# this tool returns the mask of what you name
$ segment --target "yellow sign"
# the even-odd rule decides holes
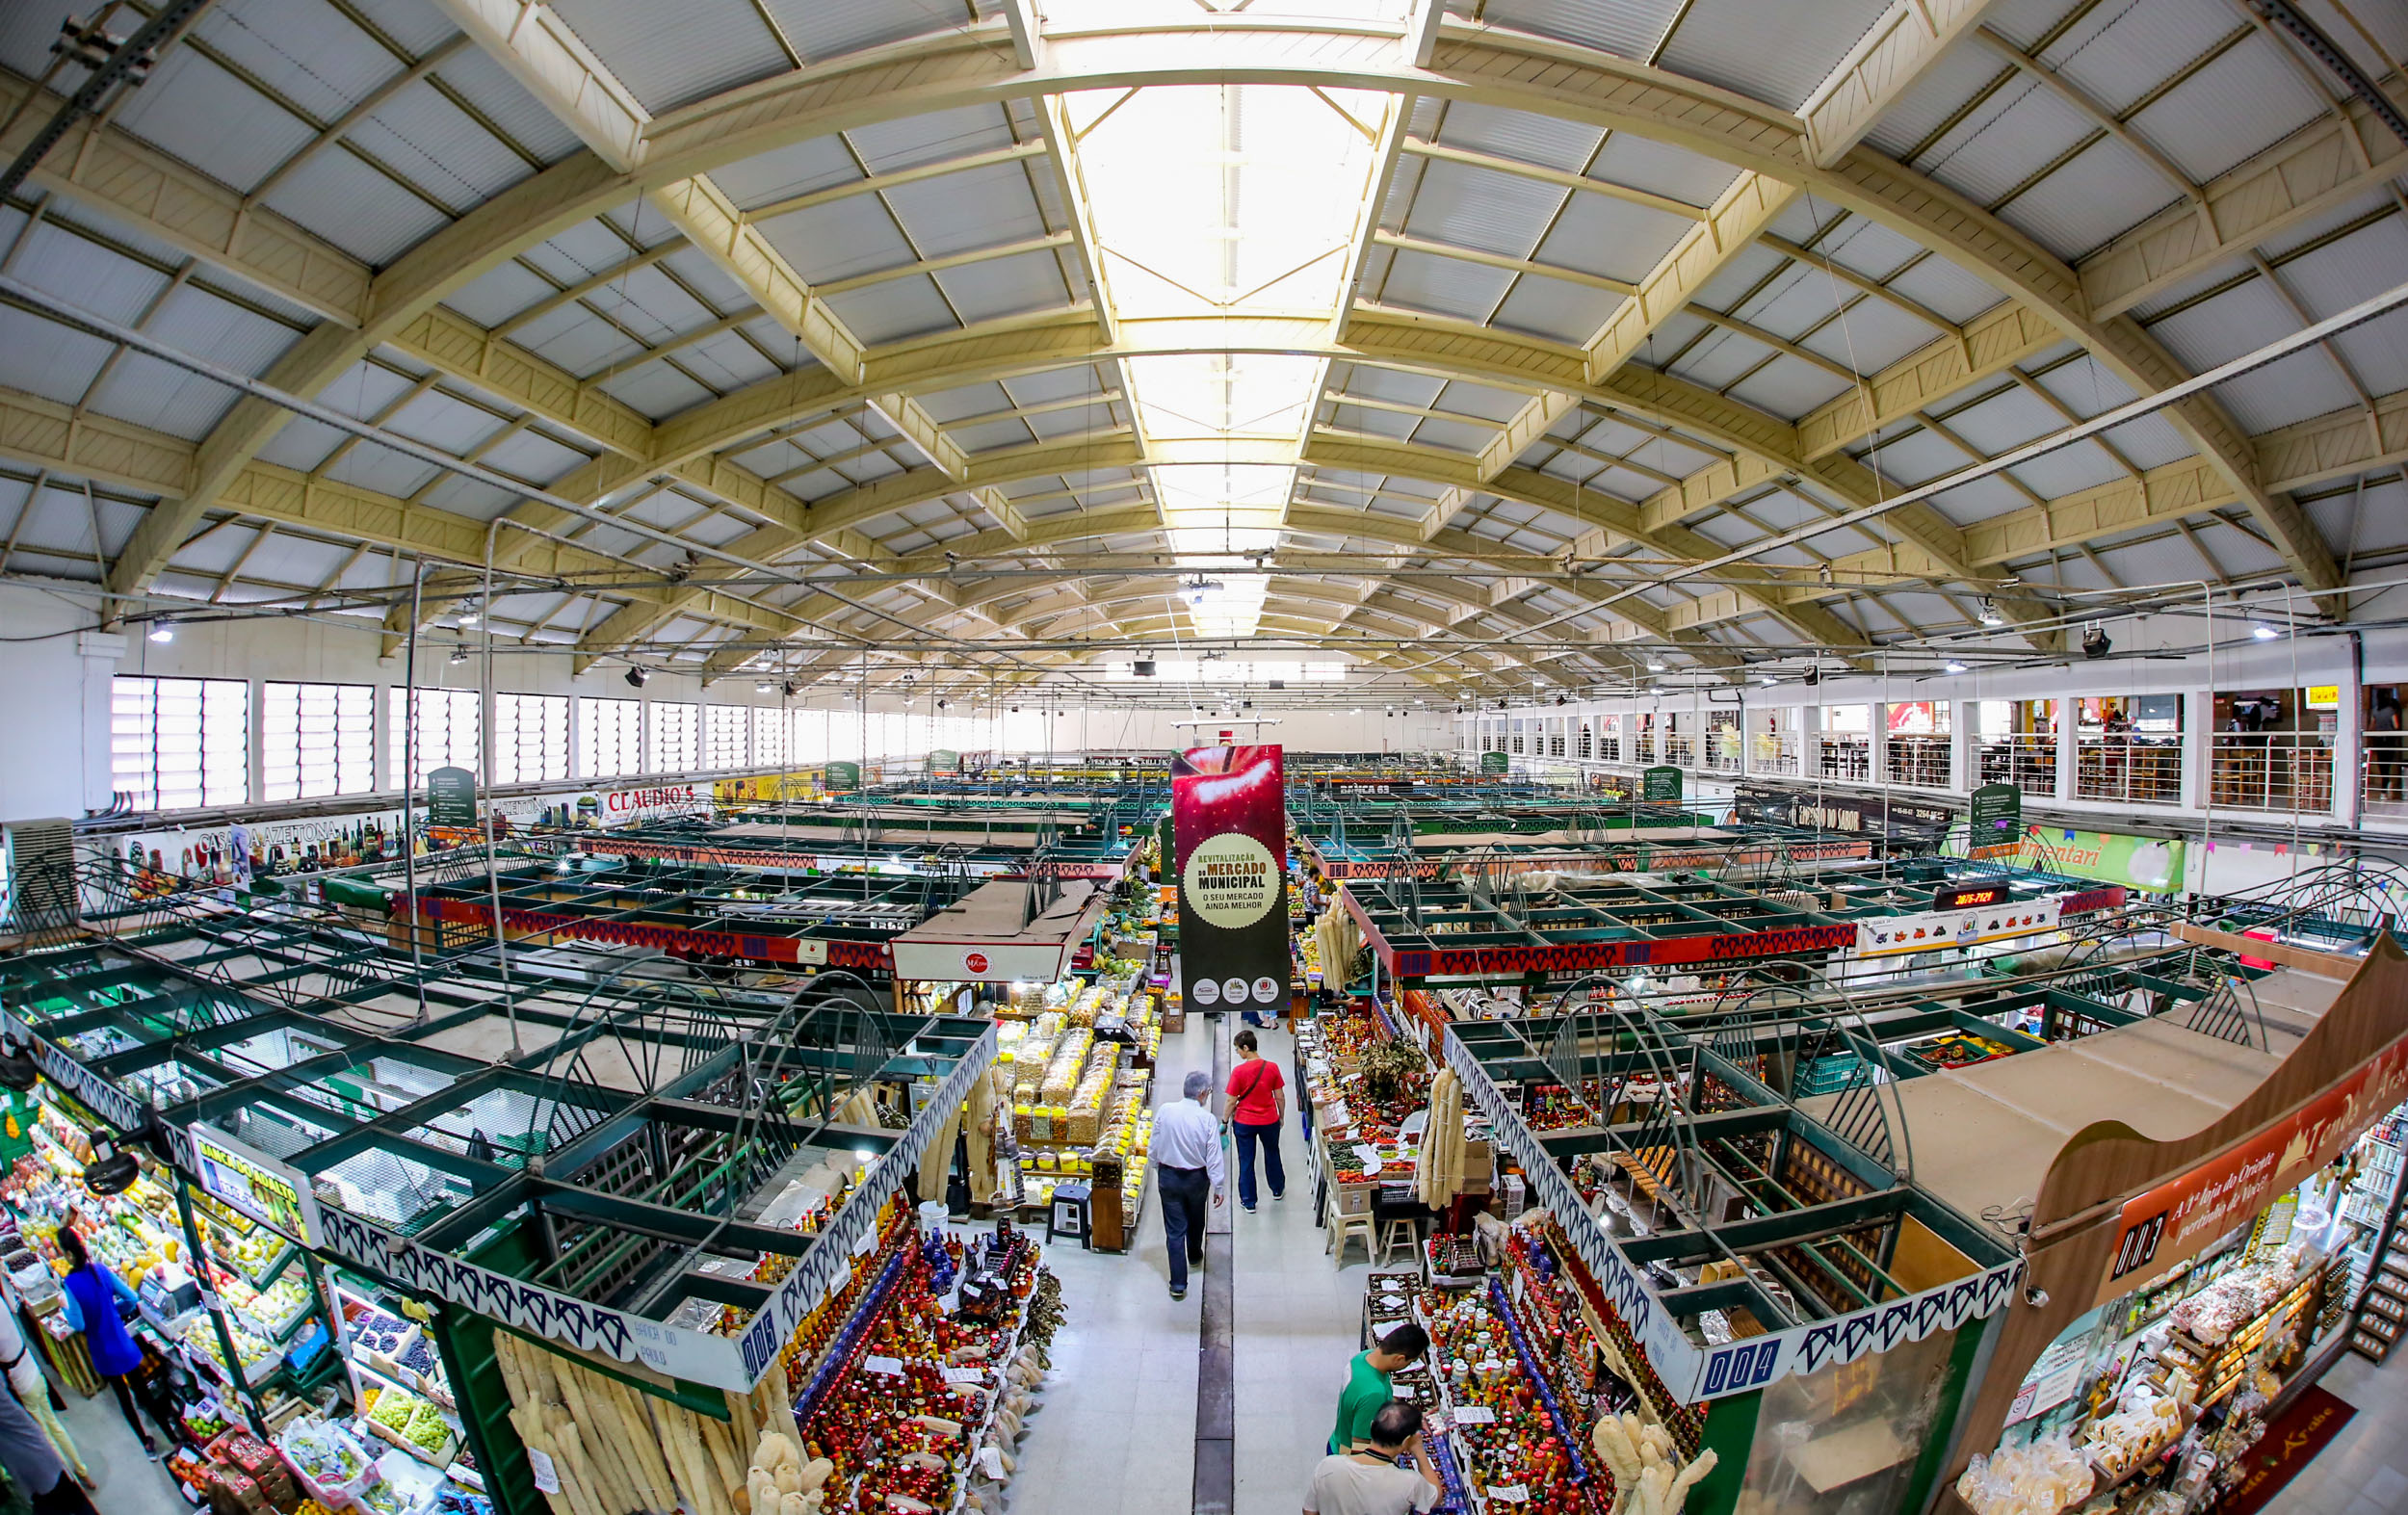
[[[714,797],[722,802],[777,802],[783,800],[807,800],[819,797],[824,770],[816,770],[715,781]]]
[[[2313,710],[2337,710],[2340,702],[2340,686],[2311,686],[2307,689],[2306,707]]]

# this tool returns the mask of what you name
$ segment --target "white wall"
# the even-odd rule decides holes
[[[1453,717],[1437,710],[1409,710],[1389,718],[1381,706],[1366,705],[1358,715],[1350,708],[1284,712],[1260,708],[1247,714],[1269,718],[1264,725],[1196,716],[1184,711],[1141,710],[1113,706],[1070,710],[1055,720],[1057,750],[1161,749],[1211,744],[1222,729],[1234,730],[1237,742],[1266,744],[1313,752],[1399,752],[1451,749],[1454,744]],[[1176,725],[1201,719],[1207,724]]]
[[[80,815],[88,803],[105,803],[109,762],[109,715],[114,660],[85,657],[79,650],[78,631],[97,624],[92,597],[47,592],[17,582],[0,583],[0,820]],[[100,801],[91,800],[90,777],[101,774]]]
[[[77,632],[98,625],[98,601],[89,587],[0,580],[0,638],[28,640],[0,641],[0,820],[80,814],[110,802],[110,679],[117,674],[402,685],[404,658],[382,658],[380,632],[314,618],[255,619],[179,627],[171,642],[153,643],[138,629],[103,641],[116,655],[85,656]],[[928,699],[873,700],[873,711],[907,712],[902,753],[889,742],[870,756],[910,755],[932,745],[1011,753],[1102,749],[1164,749],[1210,743],[1218,727],[1175,726],[1190,713],[1103,705],[1048,717],[1034,698],[998,720],[955,701],[945,730],[934,729]],[[566,652],[520,653],[497,644],[494,682],[499,692],[774,706],[780,697],[757,693],[751,677],[720,680],[707,691],[692,676],[656,671],[641,691],[629,687],[616,664],[572,678]],[[1388,717],[1382,705],[1283,714],[1276,724],[1255,727],[1229,722],[1240,738],[1316,751],[1410,751],[1453,746],[1452,718],[1421,709]],[[478,662],[449,663],[459,634],[446,630],[422,639],[416,675],[422,688],[478,688]],[[850,692],[831,686],[798,703],[849,716],[854,708]],[[855,757],[857,731],[825,756]]]

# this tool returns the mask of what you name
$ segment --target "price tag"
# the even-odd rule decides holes
[[[865,1371],[889,1376],[902,1376],[903,1366],[902,1360],[896,1357],[870,1355],[863,1358],[862,1366]]]
[[[866,1256],[875,1252],[878,1244],[877,1234],[874,1227],[864,1226],[852,1244],[852,1253],[857,1256]]]
[[[562,1493],[562,1486],[553,1461],[549,1454],[537,1449],[526,1448],[525,1451],[535,1485],[539,1492],[556,1495]]]
[[[1492,1424],[1496,1418],[1494,1410],[1486,1405],[1458,1405],[1453,1411],[1451,1417],[1452,1423],[1457,1425],[1464,1425]]]
[[[1490,1485],[1486,1491],[1489,1500],[1510,1502],[1521,1502],[1529,1501],[1527,1485],[1515,1484],[1513,1485]]]
[[[979,1461],[982,1469],[990,1478],[1001,1479],[1006,1476],[1000,1450],[991,1445],[980,1449]]]
[[[950,1385],[963,1385],[983,1386],[983,1373],[981,1370],[959,1367],[948,1367],[943,1370],[943,1380]]]

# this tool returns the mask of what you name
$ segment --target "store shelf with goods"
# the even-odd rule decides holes
[[[1585,1435],[1585,1427],[1565,1424],[1551,1398],[1534,1388],[1501,1293],[1492,1290],[1426,1294],[1420,1306],[1441,1370],[1432,1373],[1445,1395],[1450,1430],[1459,1438],[1469,1485],[1493,1510],[1499,1486],[1520,1492],[1522,1502],[1546,1510],[1602,1512],[1611,1505],[1610,1479],[1597,1479],[1574,1449]]]
[[[1015,985],[1011,1001],[1026,1020],[1007,1020],[999,1029],[998,1061],[1008,1069],[1008,1110],[1024,1209],[1042,1210],[1061,1182],[1092,1182],[1097,1159],[1117,1158],[1123,1166],[1123,1214],[1137,1215],[1150,1136],[1152,1074],[1163,1032],[1162,997],[1146,981],[1139,964],[1115,961],[1094,979],[1072,979],[1055,985]]]
[[[877,1276],[835,1329],[793,1403],[800,1457],[815,1465],[825,1459],[823,1489],[841,1490],[851,1508],[959,1508],[973,1481],[1007,1479],[1013,1469],[1009,1457],[1043,1354],[1029,1348],[1049,1339],[1058,1314],[1058,1288],[1043,1267],[1041,1247],[1032,1237],[1008,1225],[965,1236],[923,1232],[906,1218]]]
[[[2301,1315],[2312,1312],[2330,1273],[2330,1262],[2313,1264],[2245,1318],[2233,1319],[2230,1307],[2211,1293],[2194,1293],[2169,1313],[2176,1319],[2158,1353],[2159,1363],[2186,1369],[2195,1388],[2195,1405],[2210,1408],[2236,1390],[2253,1356],[2271,1337],[2294,1325]],[[2263,1281],[2251,1277],[2253,1269],[2247,1264],[2218,1278],[2218,1290],[2231,1298],[2251,1299],[2264,1295]],[[2211,1325],[2199,1324],[2199,1316],[2184,1319],[2186,1310],[2201,1306]],[[2213,1344],[2200,1339],[2202,1329],[2220,1337]],[[2245,1291],[2257,1287],[2258,1296]]]

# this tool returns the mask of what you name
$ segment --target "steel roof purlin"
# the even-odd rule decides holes
[[[2230,378],[2154,412],[2160,452],[2112,439],[1988,481],[2021,502],[2001,514],[1922,495],[1909,459],[2002,457],[1971,404],[2017,388],[2071,425],[2082,413],[2043,373],[2066,354],[2145,401],[2225,360],[2159,307],[2249,281],[2301,330],[2367,291],[2317,286],[2284,237],[2349,237],[2408,208],[2360,204],[2408,160],[2408,144],[2261,17],[2221,13],[2161,65],[2136,65],[2140,25],[2071,1],[2028,20],[1989,0],[1893,0],[1801,103],[1790,74],[1671,24],[1645,48],[1518,32],[1423,3],[1385,22],[1228,14],[1085,30],[1010,0],[985,17],[813,57],[783,34],[758,78],[727,61],[667,73],[625,52],[626,28],[498,0],[433,0],[456,33],[404,42],[348,15],[342,62],[315,84],[202,25],[185,43],[216,91],[164,69],[134,109],[82,121],[25,181],[42,199],[16,237],[116,236],[167,282],[124,321],[146,332],[226,289],[274,315],[246,374],[322,405],[351,374],[401,386],[372,416],[480,475],[365,473],[355,437],[301,469],[269,462],[290,412],[263,391],[200,416],[126,393],[128,338],[77,396],[0,393],[0,452],[31,468],[151,496],[98,535],[105,588],[127,609],[157,588],[222,604],[339,586],[343,546],[430,560],[433,608],[470,591],[504,480],[524,483],[491,547],[500,575],[609,594],[575,636],[575,666],[659,646],[714,678],[829,635],[1070,674],[1055,649],[973,654],[1028,633],[953,581],[959,565],[1008,560],[1074,577],[1089,550],[1177,540],[1153,471],[1201,459],[1211,437],[1146,437],[1131,375],[1178,359],[1321,365],[1269,567],[1339,546],[1711,563],[1647,593],[1557,586],[1417,617],[1396,580],[1335,611],[1305,569],[1265,582],[1265,635],[1324,646],[1433,638],[1453,679],[1501,658],[1542,686],[1585,683],[1596,666],[1519,653],[1511,636],[1619,626],[1729,677],[1764,654],[1749,628],[1852,660],[1913,631],[1878,596],[1913,585],[1918,614],[2001,613],[2000,640],[2060,650],[2064,607],[2018,571],[2038,553],[2082,555],[2110,587],[2143,559],[2107,560],[2135,527],[2181,535],[2214,578],[2264,576],[2259,539],[2326,617],[2346,618],[2335,549],[2290,491],[2395,466],[2408,455],[2380,369],[2331,337],[2316,402],[2356,407],[2250,434],[2293,415]],[[1196,87],[1383,97],[1365,208],[1345,256],[1338,315],[1129,316],[1116,308],[1067,101]],[[2047,114],[2179,200],[2051,221],[2036,191],[2075,183],[2075,151],[2014,136]],[[2211,150],[2175,134],[2218,66],[2305,87],[2281,142],[2220,133]],[[332,164],[437,228],[406,244],[338,223],[319,184]],[[237,96],[258,100],[258,150],[144,135]],[[0,155],[22,148],[65,102],[45,86],[0,71]],[[1129,636],[1197,632],[1193,607],[1109,621],[1107,593],[1050,614]],[[450,179],[401,170],[392,141],[430,152],[464,132]],[[678,541],[743,571],[692,585],[662,570]],[[2017,145],[1984,189],[1968,146]],[[845,576],[918,578],[867,599]],[[413,629],[399,605],[384,614],[388,647]],[[17,300],[0,321],[55,318]]]

